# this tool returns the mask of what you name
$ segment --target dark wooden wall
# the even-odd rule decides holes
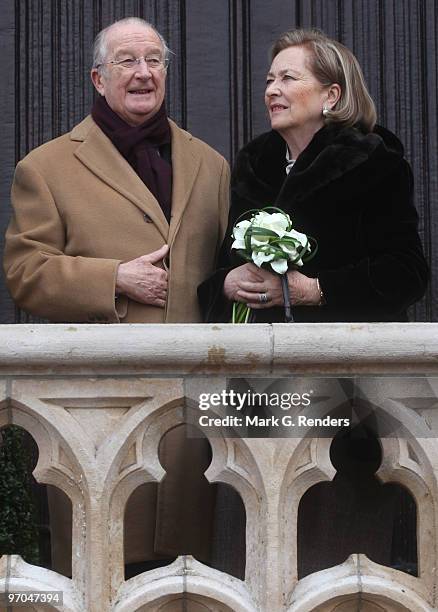
[[[425,299],[412,309],[411,318],[422,321],[438,321],[438,144],[437,109],[438,7],[434,0],[36,0],[2,0],[0,29],[1,75],[0,111],[2,116],[3,146],[1,150],[0,183],[2,205],[0,209],[0,247],[3,248],[3,234],[10,214],[9,193],[14,165],[30,149],[68,130],[88,113],[93,97],[89,74],[92,40],[100,28],[121,17],[135,15],[143,17],[155,24],[167,40],[175,54],[168,74],[167,103],[169,114],[178,122],[222,152],[232,163],[239,148],[252,137],[268,128],[263,102],[263,94],[269,46],[282,31],[299,26],[316,26],[348,45],[357,55],[378,108],[379,122],[397,133],[406,146],[406,156],[414,168],[417,209],[421,220],[420,228],[432,273],[432,279]],[[1,279],[0,288],[0,323],[27,321],[26,317],[16,311]]]

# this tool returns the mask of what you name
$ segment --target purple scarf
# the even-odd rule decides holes
[[[158,201],[168,221],[170,220],[172,183],[172,168],[171,163],[159,155],[159,147],[171,144],[171,133],[164,102],[156,114],[139,126],[130,126],[111,109],[103,96],[99,96],[94,103],[91,114],[95,122],[111,141],[121,154],[125,158]]]

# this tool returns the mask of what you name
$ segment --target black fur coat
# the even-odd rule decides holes
[[[315,257],[299,270],[308,276],[318,277],[326,300],[325,306],[302,306],[292,309],[296,322],[389,321],[407,321],[406,308],[423,296],[426,287],[428,272],[417,230],[418,217],[412,201],[412,172],[404,157],[402,144],[392,133],[380,127],[368,135],[356,127],[342,128],[333,124],[320,129],[298,158],[289,175],[285,174],[286,143],[275,130],[259,136],[240,151],[232,176],[232,200],[228,231],[220,253],[219,268],[214,275],[200,286],[198,293],[206,322],[228,322],[231,317],[231,306],[222,293],[223,281],[229,269],[245,263],[230,249],[232,228],[237,218],[248,209],[276,206],[290,214],[294,228],[316,238],[319,248]],[[284,312],[279,308],[256,311],[256,321],[284,321]]]

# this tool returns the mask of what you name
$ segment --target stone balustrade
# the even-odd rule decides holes
[[[437,609],[438,449],[438,324],[185,325],[29,325],[0,327],[0,428],[15,423],[29,432],[38,444],[39,458],[34,474],[39,482],[52,485],[63,491],[72,502],[72,579],[30,564],[15,555],[0,557],[0,591],[62,591],[64,602],[51,608],[72,612],[179,612],[350,612],[360,599],[361,611],[424,612]],[[204,429],[212,449],[212,461],[205,474],[208,481],[230,485],[239,493],[246,509],[246,568],[244,581],[203,564],[186,554],[170,564],[124,580],[123,525],[125,505],[130,495],[141,483],[161,481],[166,473],[158,458],[159,442],[168,430],[199,415],[199,396],[202,392],[225,389],[229,379],[241,378],[261,388],[267,379],[293,380],[303,390],[310,379],[320,396],[338,392],[338,377],[350,377],[370,403],[401,424],[406,435],[394,435],[381,440],[383,459],[377,475],[381,482],[397,482],[410,491],[417,506],[418,577],[378,564],[357,551],[341,564],[298,578],[297,547],[297,518],[300,499],[313,484],[333,479],[336,471],[329,457],[331,438],[315,437],[312,427],[302,428],[294,437],[240,438]]]

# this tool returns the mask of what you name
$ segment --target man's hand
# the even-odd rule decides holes
[[[163,259],[167,254],[169,250],[168,245],[163,245],[160,249],[127,262],[119,265],[116,281],[116,292],[127,295],[131,299],[144,304],[148,304],[162,308],[165,307],[167,292],[167,272],[161,268],[154,265]]]

